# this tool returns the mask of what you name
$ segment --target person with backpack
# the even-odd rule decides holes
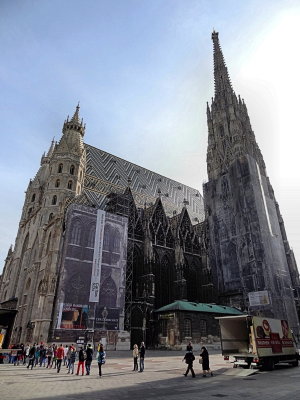
[[[187,351],[184,357],[185,362],[188,366],[186,371],[184,375],[185,376],[187,376],[189,371],[191,371],[192,377],[195,378],[195,374],[193,368],[193,361],[195,360],[195,356],[194,356],[192,351]]]
[[[76,359],[76,353],[75,348],[71,346],[71,349],[69,357],[68,369],[68,373],[69,375],[71,371],[71,374],[74,374],[74,366]]]
[[[82,367],[82,375],[84,375],[84,364],[85,360],[86,356],[85,358],[85,353],[83,348],[81,345],[78,355],[79,359],[78,364],[77,371],[76,375],[79,375],[80,367]]]
[[[106,360],[105,361],[106,355],[102,344],[100,344],[98,348],[98,357],[97,357],[99,372],[99,377],[103,376],[102,375],[102,365],[104,365]]]

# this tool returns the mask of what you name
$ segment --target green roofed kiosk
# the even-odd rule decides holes
[[[198,303],[181,300],[179,300],[155,310],[157,321],[158,348],[180,349],[184,350],[189,341],[192,341],[194,350],[198,350],[203,345],[212,344],[216,344],[220,341],[219,332],[219,324],[215,317],[229,315],[242,315],[243,313],[237,308],[214,304],[202,303]]]

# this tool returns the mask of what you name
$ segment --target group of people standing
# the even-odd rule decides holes
[[[141,342],[141,345],[139,349],[137,344],[134,345],[133,350],[133,359],[134,363],[133,367],[133,371],[143,372],[144,370],[144,366],[145,350],[145,346],[144,342]],[[138,368],[138,358],[139,360],[140,368]]]
[[[49,346],[42,344],[39,345],[35,343],[31,347],[31,345],[24,346],[23,344],[11,346],[11,353],[8,355],[9,359],[9,363],[13,363],[15,365],[26,365],[27,369],[31,369],[31,370],[39,365],[39,367],[54,368],[59,373],[63,365],[68,370],[68,374],[74,374],[74,368],[77,356],[78,356],[78,365],[76,374],[79,375],[81,369],[83,376],[86,370],[86,375],[90,375],[90,370],[94,352],[92,347],[90,344],[84,349],[82,345],[77,352],[74,344],[63,346],[62,344],[58,346],[54,344]],[[103,345],[99,342],[97,355],[97,359],[99,370],[99,376],[102,376],[101,366],[105,363],[106,354],[104,350]]]
[[[188,374],[190,370],[193,378],[196,376],[193,367],[193,362],[195,361],[195,357],[193,353],[193,347],[191,342],[190,341],[186,349],[186,353],[183,359],[184,362],[184,359],[187,365],[187,369],[185,373],[184,372],[184,376],[185,376],[189,375]],[[201,349],[200,355],[199,362],[202,366],[203,375],[201,376],[206,377],[208,373],[209,374],[213,377],[213,373],[210,369],[209,362],[209,354],[205,346],[204,348],[204,345]]]
[[[58,346],[54,344],[49,346],[43,344],[37,345],[35,342],[31,347],[30,345],[24,346],[24,344],[13,346],[9,355],[9,363],[16,365],[27,365],[31,370],[39,365],[39,367],[54,368],[59,373],[62,367],[66,367],[68,374],[74,374],[74,369],[76,360],[78,357],[78,362],[76,375],[79,375],[81,369],[81,375],[90,375],[91,371],[91,366],[94,355],[94,351],[91,344],[85,347],[81,346],[77,352],[74,344],[62,346]],[[136,343],[133,347],[133,371],[144,372],[145,346],[144,342],[141,342],[140,348]],[[190,341],[186,349],[186,353],[183,359],[187,365],[187,369],[184,376],[187,376],[190,371],[194,379],[195,373],[193,367],[193,363],[195,360],[192,343]],[[199,361],[202,366],[203,374],[204,378],[208,374],[213,375],[209,365],[209,355],[207,349],[203,346],[201,350]],[[99,376],[102,377],[102,367],[106,360],[106,355],[102,343],[98,344],[96,359],[98,364]]]

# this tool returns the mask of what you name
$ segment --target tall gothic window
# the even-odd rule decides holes
[[[70,174],[73,175],[74,175],[75,169],[74,165],[71,165],[70,168]]]
[[[167,256],[164,256],[160,264],[157,262],[155,266],[155,287],[156,307],[158,308],[164,305],[170,304],[173,300],[174,273],[173,267],[169,260]]]
[[[71,233],[71,243],[79,245],[80,244],[81,236],[82,227],[80,221],[76,220],[73,225]]]
[[[31,200],[31,202],[34,202],[35,200],[36,195],[34,194],[33,193]]]
[[[191,319],[185,318],[184,321],[183,333],[184,337],[192,337],[192,324]]]
[[[58,178],[55,183],[55,187],[58,188],[60,185],[60,181]]]
[[[73,183],[70,179],[70,181],[68,181],[68,185],[67,188],[71,190],[72,188]]]
[[[57,197],[55,194],[52,199],[52,205],[56,205],[57,201]]]
[[[112,307],[116,307],[117,303],[117,288],[115,283],[111,276],[109,276],[103,283],[101,286],[100,291],[99,302],[100,306]]]
[[[58,173],[62,173],[63,169],[63,164],[61,164],[63,163],[59,164],[58,169]]]
[[[94,247],[95,235],[95,225],[91,225],[90,230],[88,236],[87,247],[93,248]]]

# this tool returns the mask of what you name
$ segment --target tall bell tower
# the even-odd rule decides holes
[[[212,35],[214,54],[214,71],[215,93],[211,106],[207,105],[208,140],[207,157],[207,169],[209,181],[204,185],[205,213],[209,225],[210,245],[210,260],[213,278],[221,303],[239,307],[253,314],[283,319],[287,319],[295,332],[300,332],[294,297],[299,291],[299,277],[296,264],[286,237],[283,220],[270,183],[263,158],[251,126],[245,101],[234,93],[219,41],[218,33],[214,31]],[[255,304],[253,298],[259,299]]]

